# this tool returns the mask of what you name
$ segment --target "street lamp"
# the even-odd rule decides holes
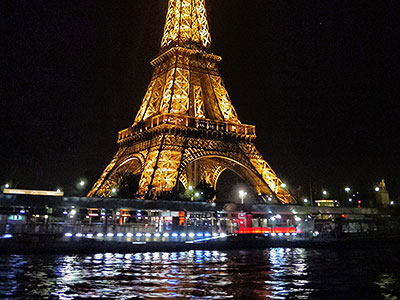
[[[323,192],[324,197],[325,196],[329,193],[325,190]]]
[[[85,181],[83,180],[82,179],[79,183],[80,186],[83,187],[85,186]]]
[[[348,196],[348,201],[350,205],[350,201],[351,203],[352,201],[350,198],[349,194],[351,190],[351,188],[349,187],[345,187],[344,191],[345,190],[347,192]]]
[[[375,189],[376,192],[379,192],[380,190],[379,186],[378,188],[377,186]]]
[[[242,190],[240,190],[239,193],[239,195],[241,199],[241,203],[243,206],[244,202],[244,198],[247,194],[248,193]]]
[[[287,186],[287,184],[286,183],[282,183],[281,186],[282,188],[286,188]]]
[[[11,186],[7,183],[5,185],[6,190],[7,189]]]

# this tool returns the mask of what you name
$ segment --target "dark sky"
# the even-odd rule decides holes
[[[393,197],[400,196],[400,141],[399,58],[400,48],[399,5],[397,0],[388,1],[304,0],[293,1],[251,0],[206,0],[213,42],[212,52],[222,56],[220,70],[234,105],[242,122],[257,125],[258,148],[277,173],[292,188],[310,183],[340,192],[346,184],[362,191],[369,191],[379,179],[384,178]],[[152,73],[149,61],[158,54],[168,0],[144,0],[116,1],[94,0],[24,1],[1,1],[1,80],[0,183],[11,182],[19,188],[51,188],[72,186],[80,177],[101,171],[111,159],[116,150],[117,131],[128,127],[132,124]]]

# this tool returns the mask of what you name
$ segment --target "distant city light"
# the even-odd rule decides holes
[[[199,191],[198,193],[197,191],[194,196],[197,197],[201,196],[200,195]]]
[[[323,195],[327,195],[327,191],[325,189],[323,192]]]
[[[347,187],[344,189],[346,192],[350,192],[351,188]]]
[[[379,186],[378,188],[377,186],[375,189],[376,192],[379,192],[380,190]]]
[[[85,181],[81,180],[79,183],[79,184],[82,188],[85,184]]]
[[[117,189],[116,188],[112,188],[111,191],[114,195],[117,191]]]
[[[391,200],[390,205],[394,205],[394,201],[392,201]]]
[[[308,201],[308,199],[306,197],[304,200],[304,203],[307,203]]]
[[[191,192],[193,190],[193,186],[190,185],[188,188]]]
[[[6,187],[8,189],[10,186],[7,182],[5,185],[5,189]]]
[[[72,209],[70,212],[70,214],[73,216],[77,214],[75,213],[77,213],[75,209]]]

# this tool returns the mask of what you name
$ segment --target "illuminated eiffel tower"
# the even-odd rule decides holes
[[[109,197],[113,189],[118,187],[126,176],[141,175],[137,194],[144,199],[153,198],[165,192],[173,192],[180,184],[186,189],[190,186],[195,186],[200,182],[206,182],[215,189],[220,175],[228,169],[245,179],[255,190],[260,195],[272,198],[274,202],[280,202],[286,204],[296,202],[284,185],[258,151],[253,143],[256,138],[255,126],[241,124],[235,111],[218,70],[217,64],[222,58],[207,52],[211,42],[204,0],[169,0],[169,4],[160,55],[151,62],[154,72],[141,106],[132,126],[118,133],[118,151],[99,179],[92,188],[87,196]]]

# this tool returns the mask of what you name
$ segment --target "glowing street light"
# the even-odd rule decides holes
[[[325,190],[322,192],[324,196],[325,196],[329,193]]]
[[[241,199],[241,203],[243,206],[244,202],[244,199],[247,194],[248,193],[242,190],[240,190],[239,193],[239,195]]]
[[[82,187],[86,185],[84,184],[86,184],[84,180],[81,180],[79,183],[79,185]]]
[[[200,193],[198,192],[197,191],[194,195],[196,199],[197,198],[200,197]]]
[[[7,190],[10,186],[10,184],[6,183],[5,186],[5,187]]]
[[[351,199],[349,194],[351,190],[351,188],[349,187],[345,187],[345,189],[343,189],[347,192],[348,196],[348,201],[350,205],[350,202],[352,202],[352,199]]]
[[[376,192],[379,192],[380,190],[379,186],[378,188],[377,186],[375,189]]]
[[[280,186],[283,188],[286,188],[287,186],[287,184],[286,183],[282,183]]]

